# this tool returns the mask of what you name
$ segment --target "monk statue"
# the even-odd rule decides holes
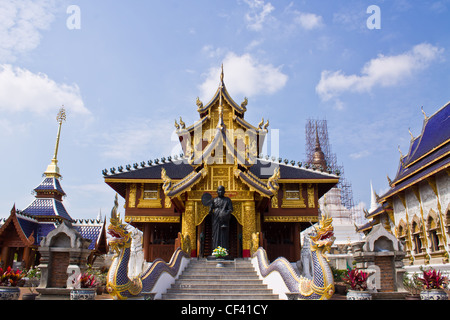
[[[233,209],[231,198],[225,197],[225,189],[223,186],[219,186],[217,190],[218,197],[212,199],[209,214],[211,214],[212,220],[212,244],[214,249],[220,246],[224,248],[229,249],[229,223]]]

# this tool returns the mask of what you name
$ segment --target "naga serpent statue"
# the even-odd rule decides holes
[[[128,265],[130,257],[131,245],[132,240],[131,236],[131,232],[127,230],[127,224],[122,223],[120,216],[117,212],[118,202],[116,193],[114,202],[114,206],[111,211],[110,224],[108,227],[108,232],[112,238],[110,239],[109,244],[111,248],[115,253],[107,276],[107,283],[106,288],[110,295],[117,300],[140,296],[147,292],[151,291],[162,273],[166,272],[175,277],[180,267],[181,263],[182,257],[188,258],[188,255],[180,249],[176,250],[168,264],[161,259],[156,259],[148,269],[140,275],[131,279],[128,276]]]
[[[295,293],[300,300],[326,300],[331,298],[335,290],[333,276],[326,254],[330,249],[335,239],[333,231],[332,218],[324,214],[319,222],[319,228],[315,230],[317,232],[310,237],[311,242],[310,246],[313,271],[313,277],[310,279],[298,275],[289,262],[284,258],[278,258],[269,265],[266,253],[263,248],[259,248],[253,256],[257,258],[257,262],[261,275],[264,277],[268,276],[271,272],[278,271],[290,292]]]

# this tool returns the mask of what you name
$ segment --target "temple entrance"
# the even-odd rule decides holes
[[[212,226],[211,215],[207,215],[202,223],[199,227],[199,257],[205,257],[210,256],[215,248],[212,248]],[[230,248],[226,248],[230,254],[233,258],[242,257],[242,226],[238,223],[236,218],[232,215],[231,215],[229,227],[229,231],[230,233],[229,238]]]
[[[171,258],[174,251],[174,244],[180,230],[180,225],[177,223],[147,223],[143,226],[146,231],[143,233],[147,236],[143,238],[143,244],[144,256],[147,262],[153,261],[157,258],[160,258],[167,262],[169,262]]]
[[[264,223],[263,227],[264,243],[269,261],[272,261],[281,256],[292,262],[299,260],[300,256],[300,223],[280,223],[277,222],[273,223]]]

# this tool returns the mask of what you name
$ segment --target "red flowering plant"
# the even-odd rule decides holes
[[[3,286],[10,286],[14,287],[18,286],[19,282],[25,275],[22,271],[18,270],[18,269],[14,271],[9,265],[5,271],[1,267],[0,270],[0,285]]]
[[[448,278],[442,275],[440,271],[436,271],[435,269],[430,269],[426,270],[422,269],[420,270],[424,273],[422,278],[418,278],[423,284],[423,286],[425,290],[437,289],[445,289],[448,285]]]
[[[98,286],[99,284],[95,278],[96,277],[92,274],[86,273],[80,273],[76,279],[74,281],[73,279],[74,288],[94,288]]]
[[[367,288],[367,280],[369,276],[368,272],[364,272],[355,268],[352,269],[348,268],[346,276],[341,279],[346,283],[346,284],[350,286],[352,290],[365,291]]]

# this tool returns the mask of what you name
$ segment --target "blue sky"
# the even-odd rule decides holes
[[[0,204],[0,216],[7,216],[13,204],[23,210],[32,200],[31,190],[39,184],[52,156],[57,130],[56,113],[63,104],[67,111],[67,121],[63,125],[58,158],[63,179],[62,185],[67,194],[64,203],[72,218],[95,218],[100,211],[108,215],[113,203],[114,192],[103,182],[102,169],[164,157],[178,152],[173,123],[180,117],[189,125],[198,119],[195,102],[198,95],[203,102],[209,101],[218,85],[220,65],[224,64],[225,82],[232,97],[238,102],[248,97],[246,120],[256,125],[263,117],[270,120],[270,129],[280,129],[280,157],[303,162],[305,158],[305,122],[307,118],[327,119],[330,141],[339,163],[344,165],[346,178],[352,183],[355,203],[370,205],[370,179],[379,194],[388,189],[386,175],[395,176],[400,156],[398,146],[406,155],[410,140],[409,128],[415,137],[421,132],[423,118],[421,106],[429,116],[449,101],[450,69],[450,1],[342,1],[187,0],[155,1],[112,1],[0,0],[0,141],[2,177]],[[379,7],[379,29],[367,28],[374,12],[366,10],[372,5]],[[71,11],[74,4],[79,11]]]

